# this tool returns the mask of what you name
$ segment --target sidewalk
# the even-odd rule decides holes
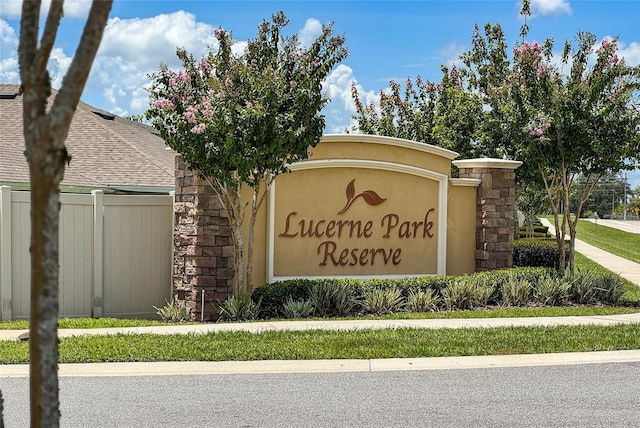
[[[640,286],[640,264],[612,254],[577,239],[575,241],[575,250],[583,255],[624,278],[639,286]],[[626,222],[611,220],[604,220],[605,224],[603,224],[603,220],[598,220],[598,224],[602,224],[610,227],[620,228],[619,223],[624,223]],[[549,227],[549,233],[555,236],[555,227],[548,219],[541,219],[542,224]],[[623,225],[628,230],[622,229],[626,231],[635,230],[635,226]],[[640,225],[638,225],[638,232],[631,233],[640,233]]]
[[[132,335],[145,334],[169,335],[174,334],[203,334],[215,332],[242,331],[253,333],[272,331],[294,331],[317,330],[347,331],[371,329],[398,329],[402,328],[431,329],[454,328],[452,329],[471,328],[545,326],[570,325],[594,325],[605,326],[621,324],[640,324],[640,312],[628,314],[590,316],[546,317],[494,318],[429,319],[401,320],[353,320],[291,321],[274,321],[235,323],[215,323],[178,325],[172,324],[157,326],[118,328],[77,329],[58,329],[59,337],[128,334]],[[18,340],[18,336],[28,330],[0,330],[0,340]]]
[[[356,372],[461,369],[579,364],[640,362],[640,350],[617,351],[479,356],[438,357],[426,358],[401,358],[362,360],[291,360],[255,361],[181,362],[59,364],[59,376],[146,376],[202,374],[300,373],[323,372]],[[225,331],[246,331],[255,333],[268,331],[337,330],[351,330],[397,328],[435,329],[444,328],[482,328],[516,326],[598,325],[640,324],[640,313],[594,316],[498,318],[458,319],[313,321],[288,321],[237,323],[221,323],[125,328],[93,329],[59,329],[59,337],[114,334],[200,334]],[[29,365],[24,364],[0,365],[0,377],[29,377]],[[15,340],[25,330],[0,330],[0,340]]]

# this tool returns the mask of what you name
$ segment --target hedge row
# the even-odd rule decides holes
[[[559,250],[555,239],[546,239],[525,238],[513,241],[513,267],[535,267],[558,268]],[[568,258],[569,247],[569,243],[566,242],[565,250]]]
[[[503,284],[511,280],[525,280],[533,284],[549,274],[549,270],[544,268],[514,268],[510,269],[490,271],[455,277],[451,276],[434,276],[412,277],[393,279],[374,279],[368,280],[346,279],[296,279],[269,283],[254,289],[251,298],[254,302],[261,302],[261,318],[283,318],[283,304],[288,301],[304,301],[310,298],[313,287],[346,287],[351,291],[351,295],[357,298],[365,295],[372,290],[397,289],[403,298],[407,298],[412,293],[426,292],[430,290],[437,296],[442,296],[445,289],[455,282],[465,281],[472,282],[476,285],[491,286],[494,290],[487,304],[499,304],[502,298],[501,291]]]

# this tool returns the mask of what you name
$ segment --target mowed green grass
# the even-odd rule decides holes
[[[640,234],[636,234],[622,231],[621,230],[596,224],[586,220],[579,220],[576,230],[576,238],[601,249],[611,253],[635,262],[640,264]]]
[[[608,351],[640,348],[640,325],[621,325],[612,327],[590,326],[525,327],[461,329],[403,329],[336,331],[265,332],[257,334],[242,332],[227,332],[202,335],[128,335],[61,338],[59,346],[61,363],[167,361],[215,361],[344,359],[361,359],[493,355],[593,351]],[[23,342],[4,342],[0,348],[0,362],[5,364],[28,363],[28,344]]]

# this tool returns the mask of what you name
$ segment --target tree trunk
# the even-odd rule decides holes
[[[248,234],[247,263],[247,286],[246,293],[250,294],[253,288],[253,268],[254,252],[255,230],[255,225],[258,212],[267,196],[270,186],[272,182],[272,178],[269,178],[271,172],[266,172],[263,176],[263,180],[265,183],[265,190],[260,196],[260,180],[253,186],[253,190],[251,212]]]
[[[63,12],[63,0],[50,1],[48,16],[41,34],[39,30],[41,0],[23,1],[18,52],[22,84],[20,92],[23,96],[23,126],[25,142],[25,154],[29,166],[31,194],[31,249],[30,362],[30,414],[32,427],[58,427],[60,419],[57,370],[58,360],[58,339],[57,335],[58,303],[59,186],[64,174],[65,165],[70,159],[64,144],[70,125],[99,46],[113,0],[93,1],[78,47],[59,91],[47,113],[47,103],[51,93],[51,82],[47,67]]]
[[[63,176],[65,163],[67,159],[64,147],[55,155],[51,156],[51,137],[47,138],[41,135],[41,140],[29,142],[29,160],[31,179],[31,306],[30,333],[29,338],[30,350],[31,420],[31,425],[35,427],[46,426],[58,426],[59,420],[58,377],[52,374],[57,373],[58,351],[57,343],[58,299],[58,264],[59,184]]]

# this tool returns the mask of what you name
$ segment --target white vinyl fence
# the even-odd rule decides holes
[[[171,294],[172,260],[173,196],[121,195],[106,195],[101,191],[93,191],[92,194],[61,194],[61,208],[59,245],[60,283],[60,317],[99,317],[156,318],[154,306],[163,306]],[[30,192],[13,191],[7,186],[0,186],[0,295],[1,307],[0,320],[28,319],[30,308]]]

